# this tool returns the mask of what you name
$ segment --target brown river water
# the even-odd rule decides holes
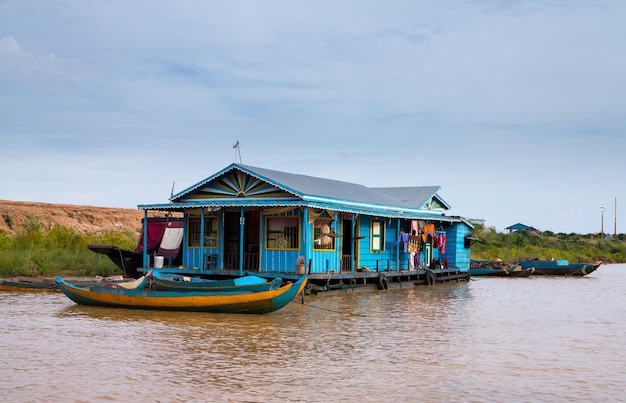
[[[0,293],[0,394],[4,402],[101,402],[125,401],[168,402],[325,402],[344,401],[375,402],[511,402],[626,401],[626,265],[602,265],[599,270],[586,277],[475,278],[467,282],[376,292],[307,296],[274,313],[254,316],[129,310],[77,306],[61,293]]]

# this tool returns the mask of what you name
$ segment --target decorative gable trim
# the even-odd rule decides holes
[[[275,184],[248,171],[243,169],[235,164],[231,164],[230,166],[198,183],[178,193],[171,198],[171,202],[181,202],[202,199],[220,199],[243,198],[251,197],[262,199],[268,198],[277,199],[292,198],[299,195]]]

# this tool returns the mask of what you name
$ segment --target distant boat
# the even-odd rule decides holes
[[[261,277],[255,276],[243,276],[232,279],[220,280],[212,280],[194,277],[163,273],[157,270],[153,270],[151,277],[151,288],[156,290],[165,291],[219,291],[223,292],[242,291],[265,291],[278,289],[282,282],[282,278],[276,278],[271,282]]]
[[[48,291],[55,292],[59,290],[55,281],[53,278],[29,277],[12,277],[14,278],[0,279],[0,291],[16,291],[20,292],[37,291]],[[99,284],[115,284],[123,280],[123,276],[119,275],[119,276],[87,278],[80,278],[72,279],[73,283],[84,287]]]
[[[568,260],[563,259],[559,260],[543,260],[530,259],[526,260],[514,261],[512,263],[520,265],[524,268],[534,267],[533,275],[581,276],[584,276],[590,274],[598,269],[601,265],[603,261],[598,261],[594,263],[580,263],[570,264]]]
[[[290,283],[275,290],[255,292],[245,291],[222,292],[206,291],[154,291],[139,289],[110,288],[104,287],[82,288],[69,283],[58,276],[54,278],[58,286],[67,297],[78,304],[85,305],[142,309],[185,311],[195,311],[219,313],[237,313],[262,314],[275,311],[285,306],[304,290],[308,277],[304,276],[294,283]]]
[[[525,268],[521,265],[512,263],[495,260],[494,261],[482,260],[472,260],[470,263],[470,269],[469,271],[471,276],[485,276],[508,277],[527,277],[534,273],[534,267],[529,267]]]

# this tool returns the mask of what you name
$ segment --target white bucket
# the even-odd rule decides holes
[[[164,261],[164,257],[162,256],[155,256],[154,259],[154,268],[163,268]]]

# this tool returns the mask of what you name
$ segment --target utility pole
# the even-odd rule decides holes
[[[614,236],[616,239],[617,235],[617,199],[615,196],[614,213]]]
[[[604,212],[606,208],[604,205],[600,205],[599,207],[601,211],[601,239],[604,239]]]

